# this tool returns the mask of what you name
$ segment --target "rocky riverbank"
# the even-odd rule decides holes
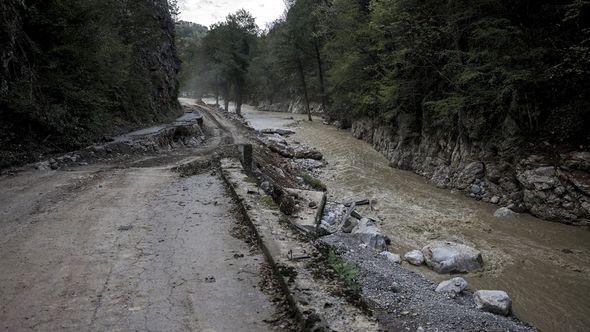
[[[390,162],[391,166],[412,171],[427,178],[434,184],[443,188],[459,190],[476,199],[506,207],[516,212],[529,212],[537,217],[557,222],[580,225],[590,225],[590,152],[582,148],[578,151],[569,151],[561,153],[546,152],[540,153],[524,152],[518,147],[523,144],[510,136],[500,144],[473,141],[466,137],[449,135],[443,133],[428,135],[415,132],[409,122],[400,117],[395,125],[387,125],[368,118],[352,122],[352,135],[371,143],[375,149],[385,155]],[[511,132],[510,123],[504,123],[504,131]]]
[[[461,278],[453,278],[439,284],[407,269],[407,264],[426,265],[438,273],[467,272],[482,269],[485,263],[480,250],[463,244],[440,241],[425,243],[424,248],[406,253],[403,257],[398,253],[394,253],[397,249],[379,227],[379,222],[362,216],[355,210],[356,206],[373,204],[370,199],[346,203],[327,202],[315,224],[308,217],[314,214],[323,206],[311,200],[308,204],[304,197],[311,197],[313,186],[309,186],[298,174],[322,172],[324,163],[302,167],[294,160],[307,160],[305,156],[285,153],[285,149],[313,149],[290,138],[291,130],[258,128],[257,137],[266,149],[255,149],[254,162],[261,173],[255,172],[259,187],[272,198],[280,210],[288,214],[290,223],[306,237],[314,239],[315,248],[322,252],[327,265],[322,268],[323,273],[332,274],[347,286],[342,292],[352,295],[351,300],[375,315],[380,328],[388,330],[432,331],[441,330],[478,330],[495,329],[521,331],[530,331],[535,329],[511,316],[511,300],[507,293],[499,290],[485,290],[471,291],[466,281]],[[263,168],[271,169],[279,160],[287,161],[292,169],[282,166],[285,171],[273,169],[273,175]],[[288,189],[292,185],[306,187],[305,191]],[[250,204],[251,208],[248,213],[256,215],[259,208],[254,208],[255,204]],[[247,192],[253,194],[260,191],[250,188]],[[324,309],[316,309],[321,318]],[[283,178],[294,177],[290,182]],[[255,155],[265,152],[268,156]],[[239,186],[247,186],[245,182]]]

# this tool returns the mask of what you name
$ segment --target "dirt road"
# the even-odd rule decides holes
[[[54,171],[28,171],[0,177],[0,331],[90,330],[103,331],[231,331],[272,330],[272,326],[264,322],[272,317],[276,309],[268,296],[261,290],[263,258],[251,245],[235,236],[239,226],[239,219],[233,212],[234,204],[228,196],[220,178],[210,171],[184,178],[172,170],[179,161],[214,150],[212,145],[184,150],[142,162],[108,163]],[[214,137],[211,144],[222,144],[227,138]]]

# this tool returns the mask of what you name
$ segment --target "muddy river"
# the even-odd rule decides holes
[[[452,240],[471,245],[482,251],[485,267],[483,271],[461,275],[469,282],[471,289],[501,289],[507,291],[513,300],[513,309],[517,317],[529,322],[543,331],[588,331],[590,327],[590,230],[582,228],[544,221],[524,213],[508,220],[492,217],[497,206],[473,200],[462,193],[438,188],[414,173],[389,167],[387,159],[365,142],[354,138],[349,131],[338,130],[331,126],[324,125],[320,119],[313,122],[304,121],[305,116],[295,114],[259,112],[251,107],[245,107],[243,114],[255,128],[288,127],[297,133],[288,139],[313,146],[320,150],[329,164],[322,172],[321,179],[328,187],[330,200],[343,201],[368,198],[375,201],[373,208],[363,207],[361,214],[369,215],[380,221],[380,226],[392,239],[391,251],[402,254],[411,249],[421,248],[431,240]],[[448,275],[439,275],[424,267],[410,267],[434,280],[449,279]]]

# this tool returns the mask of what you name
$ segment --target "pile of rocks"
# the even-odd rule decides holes
[[[468,272],[483,268],[483,259],[481,253],[476,249],[466,245],[447,241],[435,241],[430,243],[420,250],[414,250],[407,252],[404,256],[404,260],[410,264],[418,266],[425,263],[430,268],[439,273]],[[511,300],[506,292],[497,290],[479,290],[474,293],[474,302],[479,309],[504,316],[509,315],[511,311]],[[468,288],[468,284],[466,280],[460,277],[456,277],[451,279],[443,281],[436,287],[435,292],[446,293],[455,296],[461,293]]]
[[[324,213],[319,224],[320,233],[328,234],[339,233],[349,233],[353,235],[361,241],[368,247],[380,252],[386,251],[390,242],[389,237],[382,232],[378,227],[375,220],[363,217],[355,211],[356,202],[349,204],[344,204],[332,202],[327,202],[324,209]]]
[[[275,152],[284,157],[294,159],[305,159],[322,160],[323,156],[321,152],[311,147],[303,145],[299,145],[294,147],[289,145],[285,140],[280,137],[283,136],[274,132],[267,135],[265,135],[260,138],[262,143],[266,146],[272,151]]]

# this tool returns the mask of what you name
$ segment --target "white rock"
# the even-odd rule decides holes
[[[400,255],[395,254],[388,251],[383,251],[378,255],[384,256],[389,262],[398,264],[401,263],[401,259]]]
[[[498,208],[494,213],[494,217],[503,218],[507,218],[516,215],[516,213],[507,207],[500,207],[502,208]]]
[[[360,239],[363,243],[377,251],[383,251],[387,249],[387,246],[390,241],[388,237],[382,233],[380,229],[376,226],[373,221],[367,218],[362,218],[354,228],[353,228],[351,233]]]
[[[436,288],[435,291],[438,292],[448,292],[457,294],[460,293],[468,287],[468,284],[466,280],[460,277],[456,277],[449,280],[442,281]]]
[[[414,250],[407,252],[404,256],[404,260],[406,260],[410,264],[418,266],[424,263],[424,256],[420,250]]]
[[[503,291],[497,290],[479,290],[474,293],[474,300],[477,308],[485,311],[506,316],[510,314],[511,308],[511,300],[507,293]]]
[[[426,264],[438,273],[463,272],[469,272],[481,268],[483,265],[483,259],[481,253],[477,250],[471,247],[461,244],[452,242],[434,241],[423,248],[422,251]]]
[[[499,202],[500,198],[497,196],[493,196],[490,200],[491,203],[493,204],[497,204]]]

